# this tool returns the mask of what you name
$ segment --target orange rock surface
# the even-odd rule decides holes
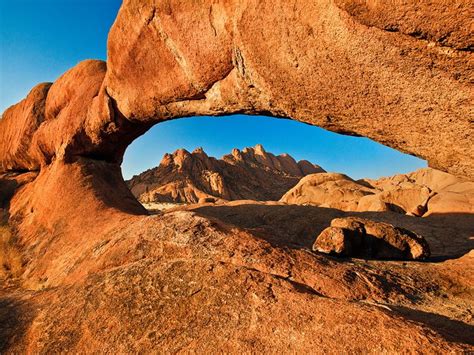
[[[434,258],[425,263],[392,263],[355,259],[338,261],[309,251],[316,235],[344,212],[327,208],[248,202],[211,206],[201,205],[149,216],[126,187],[119,169],[126,147],[155,123],[184,116],[241,113],[264,114],[295,119],[341,133],[365,136],[402,151],[427,159],[431,166],[461,177],[474,178],[472,147],[473,57],[468,2],[406,2],[396,6],[381,1],[361,2],[318,0],[313,2],[261,1],[155,1],[125,0],[109,35],[107,62],[85,60],[53,83],[36,86],[26,99],[5,111],[0,122],[0,194],[13,238],[7,242],[20,256],[21,275],[2,283],[0,293],[0,352],[134,352],[164,349],[168,351],[291,352],[315,351],[328,352],[452,352],[473,351],[472,316],[472,213],[434,214],[422,219],[389,212],[372,214],[375,220],[398,219],[430,242]]]
[[[301,179],[296,186],[283,195],[280,201],[289,204],[310,205],[335,208],[347,211],[370,212],[379,212],[390,211],[417,216],[427,216],[431,214],[454,213],[474,213],[474,183],[431,168],[425,168],[409,174],[400,174],[376,180],[366,179],[355,181],[345,175],[336,173],[311,174]]]

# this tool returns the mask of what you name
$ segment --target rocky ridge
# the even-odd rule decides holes
[[[276,155],[265,151],[262,145],[258,144],[253,148],[233,149],[231,154],[226,155],[219,159],[208,156],[201,147],[190,153],[182,148],[171,154],[165,154],[159,166],[132,178],[127,184],[134,195],[142,203],[158,202],[195,203],[201,199],[214,198],[225,200],[279,200],[284,193],[295,185],[304,175],[323,172],[322,168],[305,160],[297,162],[288,154]]]

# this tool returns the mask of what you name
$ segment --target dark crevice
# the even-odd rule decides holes
[[[468,46],[460,48],[457,48],[457,50],[465,52],[474,52],[474,45],[468,45]]]
[[[154,21],[156,14],[156,10],[157,12],[156,8],[153,8],[153,9],[150,15],[146,20],[145,25],[146,23],[146,26],[150,25],[150,23]]]
[[[40,169],[15,169],[13,170],[7,170],[3,172],[0,173],[2,177],[13,177],[18,176],[23,174],[32,173],[39,173]]]
[[[211,5],[209,9],[209,21],[215,37],[217,37],[217,31],[214,25],[212,20],[213,18],[213,6]]]

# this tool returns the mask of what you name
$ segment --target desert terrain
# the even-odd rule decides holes
[[[0,121],[0,353],[80,352],[85,353],[176,352],[381,353],[468,353],[474,351],[474,313],[473,117],[472,3],[409,1],[397,5],[380,1],[319,0],[315,1],[200,1],[192,2],[125,0],[107,38],[107,61],[85,60],[53,82],[36,85],[25,99],[5,110]],[[426,160],[430,168],[386,178],[355,180],[338,172],[325,172],[323,167],[268,153],[261,146],[232,152],[227,158],[211,159],[203,151],[170,153],[159,166],[125,182],[120,169],[127,146],[157,123],[184,117],[241,113],[292,119],[343,134],[365,137]],[[368,253],[364,258],[350,254],[357,238],[373,240],[397,254]],[[314,247],[323,231],[333,251],[325,253]]]

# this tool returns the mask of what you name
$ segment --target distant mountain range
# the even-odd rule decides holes
[[[284,204],[309,205],[361,212],[382,212],[389,211],[417,216],[445,213],[474,213],[474,183],[463,180],[446,173],[428,168],[407,174],[401,174],[376,180],[364,179],[355,181],[346,175],[337,173],[328,173],[319,166],[305,160],[298,162],[288,154],[276,155],[265,151],[262,145],[257,145],[253,148],[237,149],[219,159],[209,157],[200,147],[191,153],[183,149],[179,149],[172,154],[165,154],[159,166],[132,178],[127,184],[137,199],[144,204],[163,203],[198,203],[231,201],[236,200],[277,201]]]
[[[126,182],[132,192],[142,203],[159,202],[194,203],[208,199],[241,200],[245,199],[271,201],[279,200],[286,192],[297,184],[302,177],[311,174],[325,172],[321,167],[306,160],[297,161],[288,154],[276,155],[265,151],[262,145],[257,145],[253,148],[233,149],[231,153],[219,159],[208,156],[201,147],[191,153],[183,149],[178,150],[171,154],[165,154],[159,166],[144,172]]]

